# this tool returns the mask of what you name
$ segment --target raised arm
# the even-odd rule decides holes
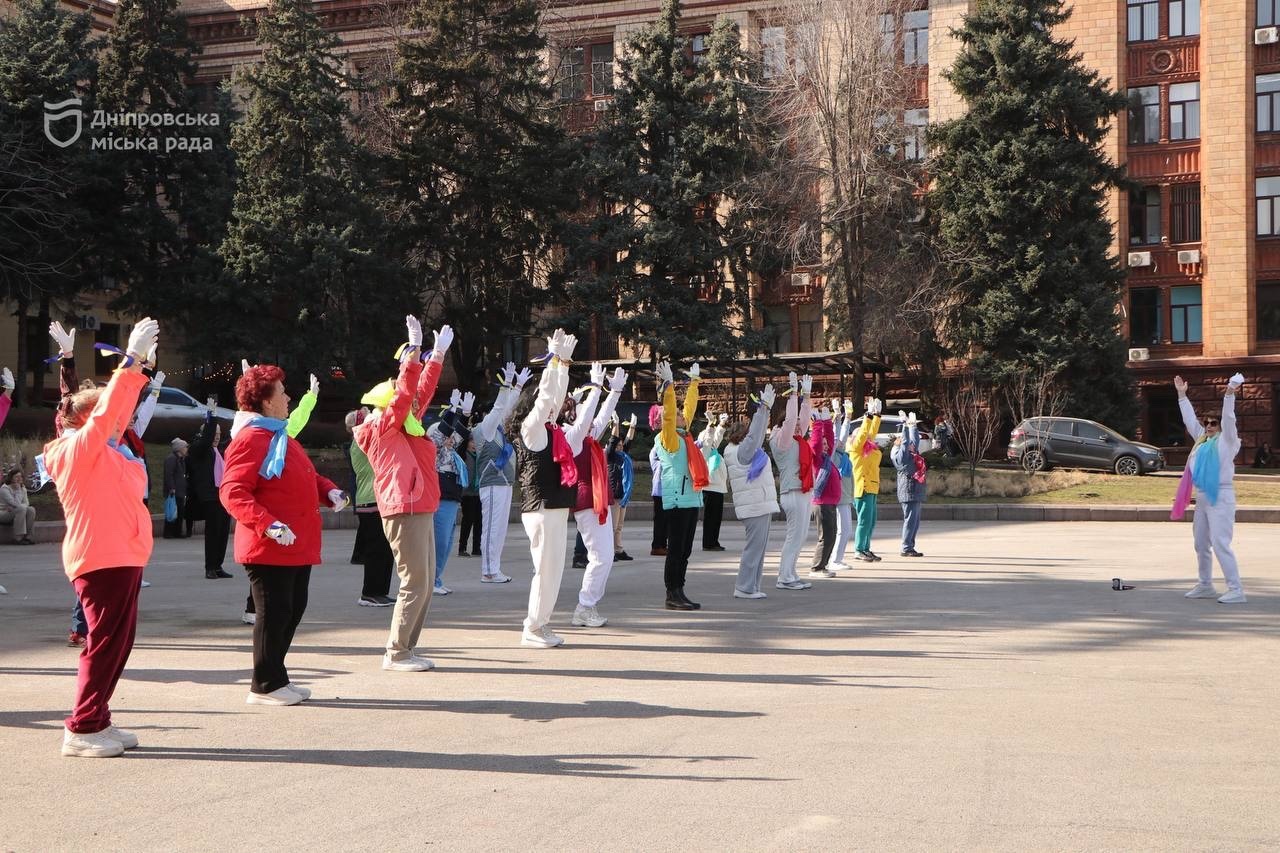
[[[1231,377],[1228,387],[1223,399],[1223,405],[1221,419],[1221,429],[1224,442],[1229,446],[1232,458],[1239,452],[1241,444],[1238,433],[1235,406],[1236,392],[1243,383],[1244,378],[1239,372]]]
[[[603,368],[598,362],[592,365],[591,385],[585,400],[577,409],[574,422],[563,431],[572,451],[576,455],[581,452],[584,443],[587,436],[594,428],[594,417],[601,398],[601,384],[603,380]]]
[[[536,452],[546,447],[547,437],[545,426],[562,408],[569,384],[568,368],[573,350],[576,346],[576,337],[565,333],[562,329],[557,329],[548,342],[548,349],[552,356],[543,371],[539,384],[538,393],[532,408],[521,424],[521,438],[527,449]]]
[[[619,366],[609,380],[609,392],[602,404],[592,424],[591,436],[598,441],[604,434],[605,430],[609,427],[626,382],[626,372]]]
[[[680,440],[676,424],[676,401],[673,377],[669,363],[663,362],[656,366],[661,389],[661,400],[662,412],[659,442],[668,453],[675,453],[679,448]]]
[[[798,421],[799,401],[797,395],[793,394],[788,397],[785,405],[784,420],[774,431],[770,439],[772,445],[776,451],[784,451],[789,449],[795,440],[796,425]]]
[[[309,421],[318,400],[319,381],[315,375],[311,373],[309,389],[302,397],[296,407],[289,415],[286,426],[286,433],[291,438],[296,438]]]
[[[193,457],[203,455],[211,452],[213,443],[213,437],[215,430],[214,415],[211,411],[206,413],[205,418],[201,427],[190,443],[189,450],[189,455]]]
[[[747,434],[742,443],[737,447],[737,457],[739,464],[748,465],[763,444],[765,433],[769,419],[770,410],[775,398],[775,394],[772,385],[766,385],[761,394],[760,403],[753,415]]]
[[[134,412],[134,431],[141,438],[145,433],[154,414],[165,377],[164,372],[159,371],[151,378],[148,392]]]
[[[1180,376],[1175,376],[1174,383],[1178,396],[1178,406],[1185,427],[1193,442],[1198,441],[1205,431],[1196,416],[1193,406],[1186,396],[1188,385]]]

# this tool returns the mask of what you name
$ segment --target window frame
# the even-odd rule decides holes
[[[1169,0],[1168,7],[1168,32],[1170,38],[1200,36],[1201,0]],[[1194,31],[1188,31],[1187,24],[1190,17],[1187,13],[1188,8],[1194,4],[1195,9],[1194,22]],[[1179,24],[1180,32],[1175,32],[1175,21]],[[1179,7],[1175,13],[1175,6]]]
[[[1255,24],[1255,28],[1260,28],[1280,25],[1280,0],[1258,0],[1256,5]],[[1269,13],[1269,20],[1263,20],[1263,12],[1265,8]]]
[[[1134,247],[1156,246],[1161,244],[1163,235],[1161,218],[1163,211],[1164,203],[1160,187],[1147,185],[1130,190],[1129,199],[1129,246]],[[1135,226],[1138,212],[1140,212],[1143,227],[1141,236],[1135,238]],[[1154,237],[1152,240],[1152,212],[1154,206]],[[1155,202],[1153,207],[1151,200],[1154,196]],[[1139,202],[1138,195],[1142,196]]]
[[[1175,184],[1170,187],[1170,243],[1175,244],[1200,243],[1202,239],[1201,198],[1201,186],[1199,182],[1181,184]]]
[[[924,67],[928,65],[930,13],[927,8],[914,10],[903,14],[900,27],[902,38],[902,61],[904,66],[915,67]],[[908,26],[908,18],[914,16],[924,15],[924,27],[914,27]],[[923,55],[921,51],[921,42],[923,38]],[[908,59],[908,49],[913,56]]]
[[[1126,42],[1131,44],[1155,41],[1160,37],[1160,0],[1126,0]],[[1138,15],[1140,38],[1133,38],[1133,24],[1135,10]],[[1148,21],[1149,12],[1154,12],[1154,20]]]
[[[1129,289],[1129,342],[1131,346],[1138,347],[1158,346],[1165,341],[1165,320],[1164,316],[1165,298],[1163,288],[1156,286],[1149,287],[1134,287]],[[1151,333],[1139,336],[1135,335],[1134,317],[1139,316],[1139,312],[1135,306],[1135,296],[1150,294],[1155,297],[1152,307],[1154,321]]]
[[[1280,73],[1255,74],[1255,133],[1271,133],[1280,132]],[[1263,127],[1262,117],[1265,111],[1267,118],[1267,128]],[[1275,85],[1274,89],[1262,89],[1262,85]],[[1264,84],[1264,78],[1270,78]],[[1264,100],[1266,104],[1264,109]]]
[[[1267,238],[1280,236],[1280,176],[1255,177],[1255,237]],[[1265,204],[1267,212],[1267,219],[1270,223],[1267,232],[1262,230],[1263,217],[1262,212]],[[1263,184],[1271,181],[1273,185],[1267,189],[1270,194],[1262,194]]]
[[[1200,89],[1198,80],[1170,84],[1168,88],[1169,134],[1170,141],[1181,141],[1198,140],[1200,136]],[[1177,87],[1195,86],[1195,99],[1184,98],[1174,99],[1174,91]],[[1181,110],[1182,135],[1175,135],[1174,114],[1175,106]],[[1193,135],[1189,135],[1187,131],[1189,113],[1194,116],[1195,131]]]
[[[1174,344],[1203,344],[1203,294],[1202,285],[1172,286],[1169,290],[1169,311],[1170,315],[1169,332],[1169,341]],[[1192,303],[1175,304],[1175,297],[1178,292],[1195,290],[1199,292],[1199,301]],[[1192,311],[1198,331],[1194,339],[1191,334]],[[1179,322],[1182,326],[1182,339],[1180,340],[1178,334]]]
[[[1280,342],[1280,280],[1269,282],[1258,282],[1256,286],[1255,302],[1257,319],[1256,333],[1258,342]],[[1264,322],[1269,318],[1273,318],[1274,326],[1274,331],[1268,334],[1264,334]],[[1263,296],[1264,290],[1274,294],[1273,298],[1264,301]]]
[[[608,64],[615,70],[617,60],[615,43],[612,38],[601,38],[597,40],[589,40],[569,45],[561,48],[555,83],[557,104],[580,104],[614,96],[614,71],[610,72],[607,91],[596,92],[597,65],[606,64],[595,60],[595,53],[598,48],[609,47],[611,58]],[[578,69],[575,76],[579,83],[573,96],[566,98],[564,94],[565,88],[569,81],[564,77],[566,67]],[[579,63],[566,65],[564,59],[575,51],[580,52],[581,58]]]
[[[903,148],[903,158],[909,162],[922,162],[928,158],[928,150],[925,136],[929,124],[928,107],[905,110],[903,116],[903,125],[905,129]],[[923,118],[922,122],[911,122],[912,113],[918,119]]]
[[[1147,145],[1160,143],[1161,137],[1161,94],[1159,85],[1148,85],[1150,86],[1130,87],[1127,91],[1128,95],[1127,116],[1127,139],[1129,145]],[[1145,100],[1147,92],[1154,92],[1155,101],[1151,102]],[[1135,138],[1135,126],[1142,129],[1142,138]],[[1140,114],[1142,118],[1140,122],[1135,120]],[[1154,109],[1154,121],[1150,120]],[[1135,103],[1135,97],[1140,99]]]

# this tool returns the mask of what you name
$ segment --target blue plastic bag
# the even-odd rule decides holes
[[[165,498],[164,509],[164,514],[166,522],[176,522],[178,515],[176,498],[173,494]]]

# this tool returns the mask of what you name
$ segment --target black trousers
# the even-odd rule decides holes
[[[653,535],[651,549],[668,549],[668,524],[668,511],[663,508],[663,502],[661,497],[653,497],[654,510],[653,517]]]
[[[702,545],[704,549],[711,547],[720,547],[719,536],[723,516],[724,494],[703,489],[702,493],[704,502]]]
[[[587,561],[587,550],[583,539],[580,532],[578,532],[574,543],[573,558],[576,561]]]
[[[664,566],[664,580],[668,592],[684,587],[688,564],[698,521],[698,509],[694,507],[667,510],[667,553]]]
[[[481,555],[482,507],[479,495],[470,495],[464,494],[461,499],[461,528],[458,545],[460,553],[467,550],[466,546],[469,536],[472,542],[471,555]]]
[[[388,541],[378,512],[357,512],[358,524],[357,536],[361,542],[361,556],[364,569],[362,596],[388,596],[394,566],[394,555]]]
[[[221,570],[225,559],[231,519],[219,500],[201,502],[205,524],[204,543],[205,571],[210,572]]]
[[[814,561],[811,567],[811,571],[826,568],[832,554],[837,534],[837,511],[835,505],[818,505],[819,537],[816,544],[814,555]]]
[[[257,614],[253,632],[253,670],[251,682],[251,692],[263,694],[272,692],[290,683],[284,661],[307,604],[311,566],[276,566],[248,564],[245,569],[251,584],[251,594]]]

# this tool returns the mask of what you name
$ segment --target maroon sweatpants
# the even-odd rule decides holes
[[[108,705],[133,647],[136,632],[138,599],[143,567],[121,567],[95,570],[75,579],[73,585],[83,605],[89,633],[80,657],[76,699],[73,712],[65,721],[67,729],[76,733],[97,733],[112,724]]]

